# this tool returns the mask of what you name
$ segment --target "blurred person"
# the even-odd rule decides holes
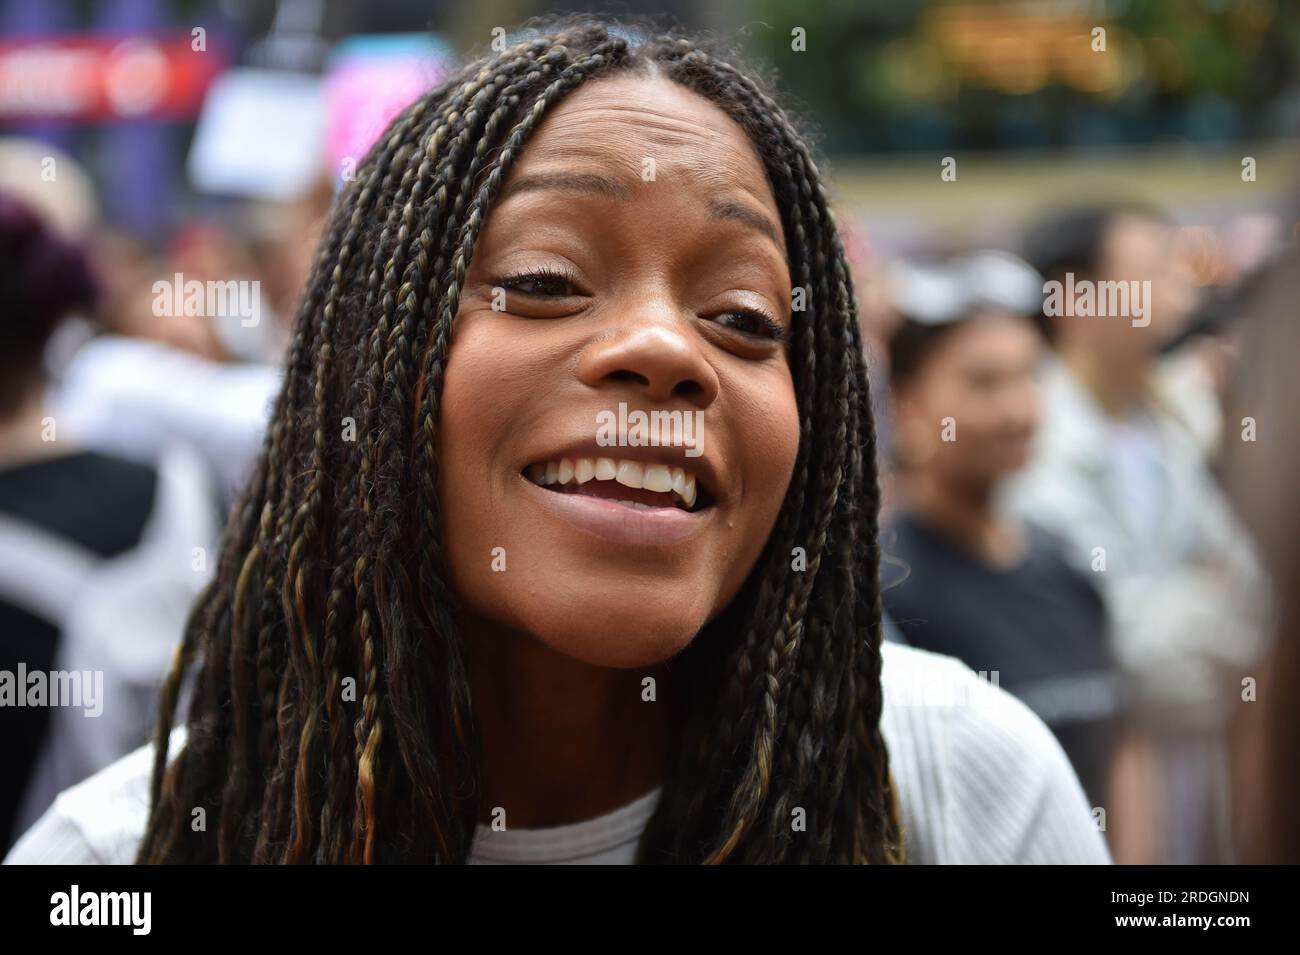
[[[136,270],[113,312],[99,314],[100,325],[110,333],[139,341],[157,342],[215,363],[225,363],[244,356],[232,350],[223,326],[229,324],[238,325],[238,315],[204,313],[193,315],[171,309],[176,304],[168,293],[179,274],[182,283],[248,279],[252,271],[250,257],[221,225],[205,222],[195,222],[178,227],[160,253],[149,257],[143,269]],[[258,335],[249,335],[249,344],[239,350],[256,359]],[[264,316],[260,310],[256,316],[259,326]],[[166,291],[156,285],[161,282],[168,284]]]
[[[1026,706],[949,658],[880,640],[873,427],[851,283],[809,147],[757,77],[684,33],[651,34],[580,17],[543,21],[427,92],[390,125],[336,205],[303,297],[284,385],[251,483],[228,527],[217,580],[196,608],[168,688],[196,669],[201,689],[183,727],[168,691],[155,743],[61,795],[7,861],[736,863],[1109,862],[1061,745]],[[694,457],[680,443],[601,445],[597,412],[615,405],[702,416],[708,436]],[[639,156],[657,156],[657,181],[642,178]],[[792,288],[807,283],[808,308],[794,309]],[[926,693],[934,685],[963,695],[960,704]],[[203,832],[190,827],[195,806],[209,813]],[[794,806],[807,811],[807,829],[790,826]],[[338,422],[357,414],[354,441]]]
[[[57,343],[55,411],[71,433],[83,443],[145,463],[154,462],[174,444],[185,444],[201,452],[227,505],[245,482],[263,435],[269,406],[280,383],[281,321],[263,296],[251,254],[218,228],[200,224],[178,233],[166,257],[124,261],[108,310],[99,313],[97,323],[74,327]],[[192,289],[201,290],[203,302],[196,315],[184,310]],[[226,309],[225,315],[208,311],[209,300]],[[234,312],[235,302],[248,306],[248,315]]]
[[[248,213],[249,248],[255,276],[262,284],[264,298],[276,316],[292,317],[296,312],[300,293],[309,276],[313,257],[333,202],[334,184],[323,171],[301,195],[291,200],[255,202]],[[289,321],[277,321],[277,331],[287,338]],[[281,353],[288,341],[281,341],[278,348]],[[357,155],[364,155],[366,148],[362,146]]]
[[[1025,262],[1002,252],[980,252],[935,263],[910,263],[895,270],[890,284],[901,319],[887,342],[895,424],[894,464],[899,507],[883,538],[888,560],[882,573],[883,603],[908,644],[959,658],[976,672],[988,674],[1037,713],[1061,741],[1094,807],[1109,804],[1110,771],[1121,729],[1123,694],[1118,671],[1106,642],[1104,607],[1090,580],[1061,558],[1061,541],[1035,525],[1000,514],[993,504],[997,486],[1027,463],[1040,414],[1037,375],[1044,346],[1030,316],[1039,303],[1040,278]]]
[[[46,141],[12,136],[0,136],[0,191],[30,207],[44,222],[61,234],[81,242],[90,236],[99,218],[100,210],[93,183],[89,175],[71,155]]]
[[[885,282],[882,278],[885,272],[866,230],[853,224],[848,215],[838,225],[846,250],[855,287],[868,378],[872,381],[884,381],[888,379],[887,341],[898,320],[897,312],[890,307]],[[881,489],[881,521],[886,520],[893,509],[895,494],[892,485],[893,477],[887,465],[893,440],[889,390],[885,388],[873,388],[870,396],[873,415],[877,426],[877,467],[880,473]],[[886,621],[886,636],[894,633],[892,622]]]
[[[5,137],[0,140],[0,192],[10,193],[38,211],[41,219],[84,248],[96,267],[102,294],[96,310],[61,323],[47,349],[50,412],[58,418],[61,435],[83,447],[154,466],[178,444],[199,452],[228,506],[247,477],[264,433],[269,404],[280,384],[280,342],[271,310],[246,326],[238,315],[177,315],[173,306],[156,312],[181,272],[183,282],[228,282],[255,268],[250,256],[240,257],[233,244],[206,233],[176,247],[175,257],[158,256],[140,242],[102,224],[91,179],[73,157],[40,142]]]
[[[1124,774],[1130,793],[1113,812],[1138,812],[1161,820],[1132,861],[1211,862],[1231,859],[1227,771],[1224,746],[1225,721],[1238,694],[1240,676],[1260,657],[1268,603],[1266,583],[1248,536],[1209,470],[1203,446],[1178,410],[1187,403],[1168,390],[1169,379],[1160,374],[1161,346],[1181,330],[1197,301],[1187,268],[1171,252],[1175,230],[1158,211],[1139,205],[1119,204],[1060,213],[1028,231],[1025,246],[1045,282],[1040,326],[1055,350],[1044,374],[1045,419],[1030,466],[1005,487],[1004,504],[1012,512],[1042,525],[1067,541],[1065,556],[1094,580],[1105,597],[1114,651],[1130,679],[1142,742]],[[1128,290],[1130,308],[1122,315],[1047,307],[1058,289],[1091,290],[1099,305],[1108,281]]]
[[[96,284],[85,252],[42,222],[27,205],[0,193],[0,669],[6,686],[0,687],[0,762],[6,767],[0,792],[0,836],[7,845],[41,813],[59,792],[139,745],[150,729],[159,686],[191,604],[208,575],[193,568],[194,551],[215,545],[217,515],[198,459],[179,451],[166,456],[155,469],[80,448],[64,436],[61,420],[49,410],[43,354],[47,341],[64,318],[92,306]],[[83,707],[55,701],[56,672],[85,680]]]
[[[1295,488],[1300,484],[1300,443],[1296,439],[1296,410],[1300,405],[1300,377],[1295,374],[1295,357],[1300,354],[1300,323],[1295,322],[1295,303],[1300,300],[1300,249],[1293,242],[1281,248],[1246,279],[1233,297],[1242,354],[1234,366],[1226,419],[1232,423],[1225,454],[1226,484],[1246,523],[1253,531],[1277,589],[1276,642],[1243,686],[1233,730],[1235,814],[1242,861],[1259,864],[1295,864],[1300,862],[1300,822],[1295,811],[1300,802],[1300,584],[1300,519]],[[1257,434],[1245,430],[1254,422]]]
[[[1207,294],[1180,331],[1162,345],[1157,389],[1174,403],[1177,416],[1187,425],[1213,467],[1218,468],[1226,440],[1234,438],[1234,430],[1226,425],[1223,409],[1235,384],[1235,369],[1239,367],[1239,326],[1242,285],[1258,274],[1267,257],[1278,248],[1282,233],[1282,217],[1275,213],[1233,216],[1222,228],[1221,237],[1207,229],[1191,230],[1184,242],[1176,243],[1175,252],[1198,259],[1207,277]]]

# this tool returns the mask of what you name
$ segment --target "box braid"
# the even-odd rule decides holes
[[[476,241],[506,175],[547,112],[582,83],[619,72],[658,73],[715,102],[744,127],[764,165],[783,218],[793,280],[808,293],[807,309],[796,314],[790,354],[800,425],[800,444],[791,486],[767,547],[739,596],[673,664],[689,703],[659,805],[640,843],[638,862],[902,862],[903,833],[880,725],[881,703],[875,439],[851,279],[817,168],[802,136],[760,83],[702,42],[669,32],[635,42],[598,19],[582,16],[535,21],[525,40],[465,67],[402,112],[371,151],[336,203],[299,307],[282,386],[256,468],[227,528],[215,578],[195,605],[162,692],[149,815],[140,862],[465,862],[478,816],[478,739],[442,544],[437,429],[453,320]],[[195,671],[186,743],[169,763],[167,750],[183,680]],[[796,546],[806,549],[807,569],[791,569]],[[806,814],[806,832],[792,830],[794,811]],[[346,418],[354,419],[356,442],[343,439]],[[200,808],[216,825],[198,826]]]

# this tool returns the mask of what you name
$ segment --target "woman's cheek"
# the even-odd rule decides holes
[[[799,436],[798,408],[788,369],[782,368],[762,387],[752,387],[744,391],[734,413],[735,426],[746,465],[746,474],[752,484],[745,489],[754,506],[770,515],[773,523],[787,491],[798,452]]]
[[[495,340],[492,324],[475,315],[462,314],[457,317],[457,333],[450,351],[441,399],[438,426],[438,479],[445,560],[453,591],[475,609],[492,604],[503,575],[492,572],[494,548],[505,546],[504,529],[499,522],[506,476],[497,452],[507,437],[501,431],[512,415],[508,404],[517,389],[501,386],[500,342]]]
[[[736,595],[768,542],[790,485],[799,448],[799,420],[793,385],[787,371],[767,387],[737,390],[739,398],[733,411],[735,445],[743,462],[742,496],[730,519],[743,523],[744,531],[737,542],[742,551],[736,554],[724,584],[716,613]]]

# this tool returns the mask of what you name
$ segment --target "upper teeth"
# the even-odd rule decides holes
[[[564,458],[531,465],[527,468],[527,477],[539,485],[585,483],[591,480],[611,480],[630,488],[642,488],[657,492],[673,492],[688,508],[693,507],[697,496],[695,476],[682,468],[659,464],[646,464],[624,459],[617,460],[603,457]]]

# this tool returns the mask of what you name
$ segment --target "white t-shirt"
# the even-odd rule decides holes
[[[888,642],[882,648],[884,700],[882,728],[899,797],[910,863],[951,863],[1108,863],[1112,860],[1065,753],[1042,721],[1026,706],[955,659]],[[133,859],[146,821],[152,754],[145,746],[59,795],[48,811],[16,844],[4,862],[32,864],[128,863]],[[494,831],[480,824],[471,856],[471,863],[571,863],[622,864],[632,862],[640,834],[652,814],[661,791],[656,789],[605,815],[579,823],[546,829]],[[170,742],[174,753],[183,739],[179,729]]]
[[[281,384],[282,372],[278,367],[249,363],[212,361],[160,342],[114,335],[101,335],[84,344],[60,372],[50,400],[60,428],[80,444],[150,464],[170,445],[181,441],[200,451],[218,478],[220,492],[231,500],[246,482],[264,438],[268,416]]]

